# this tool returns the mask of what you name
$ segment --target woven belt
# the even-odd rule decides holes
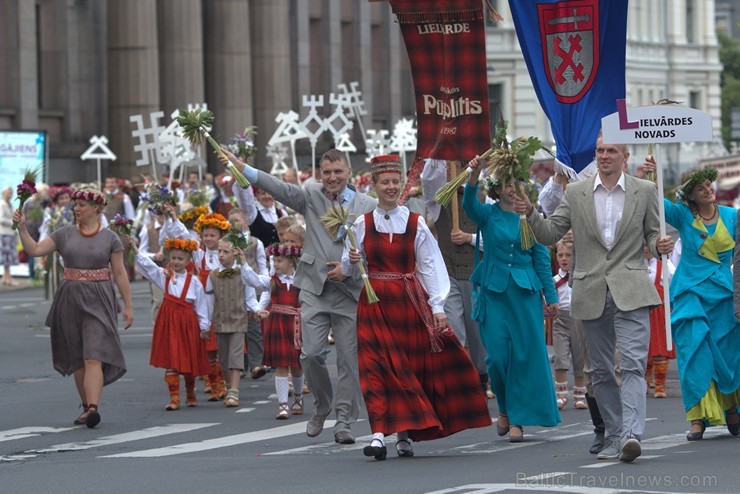
[[[273,304],[269,309],[270,313],[273,313],[293,316],[294,324],[294,347],[299,350],[302,348],[303,344],[302,340],[301,319],[301,314],[300,309],[292,306],[277,304]]]
[[[110,272],[108,268],[96,269],[91,269],[87,270],[83,269],[65,268],[63,272],[63,280],[84,281],[106,281],[110,279]]]
[[[426,293],[415,272],[408,273],[388,272],[370,272],[368,275],[369,279],[386,280],[402,280],[404,284],[409,300],[426,327],[429,335],[431,348],[431,353],[438,353],[444,348],[444,344],[442,340],[442,336],[447,329],[435,330],[433,315],[429,306]]]

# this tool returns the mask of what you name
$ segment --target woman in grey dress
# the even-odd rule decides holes
[[[39,257],[58,251],[65,261],[63,279],[55,295],[46,322],[51,329],[52,352],[54,368],[64,376],[74,374],[75,382],[84,410],[74,423],[95,427],[100,421],[98,410],[103,386],[114,382],[127,371],[117,331],[117,307],[113,282],[110,277],[111,270],[124,302],[123,319],[126,328],[131,326],[133,319],[129,284],[123,261],[123,246],[117,234],[101,227],[100,214],[107,201],[98,190],[82,189],[73,194],[76,225],[64,227],[37,243],[31,237],[26,229],[22,212],[16,211],[13,218],[18,221],[21,241],[28,255]]]

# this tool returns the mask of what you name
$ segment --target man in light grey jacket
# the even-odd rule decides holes
[[[286,183],[240,162],[230,152],[228,157],[244,174],[251,183],[272,194],[274,198],[304,216],[306,223],[306,238],[295,276],[295,284],[300,290],[303,346],[301,356],[301,363],[314,397],[314,412],[307,424],[307,436],[312,437],[318,436],[331,409],[333,399],[337,418],[334,428],[335,442],[352,445],[355,441],[349,426],[358,418],[360,403],[356,331],[357,302],[362,288],[362,281],[345,277],[341,273],[340,259],[345,245],[342,238],[331,238],[319,219],[335,204],[348,208],[351,215],[360,215],[375,210],[376,200],[356,191],[348,182],[351,175],[351,168],[344,153],[333,149],[325,152],[320,161],[321,182],[311,179],[301,186]],[[328,335],[331,327],[336,342],[338,375],[337,388],[335,398],[325,359],[329,352]]]
[[[670,236],[659,238],[658,196],[655,184],[623,174],[623,168],[629,156],[626,146],[606,144],[599,138],[596,145],[598,172],[594,177],[568,185],[561,204],[547,220],[533,212],[533,206],[526,197],[517,202],[517,212],[526,214],[538,241],[547,245],[555,244],[571,227],[578,252],[575,260],[571,312],[572,316],[583,321],[585,340],[591,363],[593,386],[605,424],[605,445],[597,458],[631,462],[641,454],[640,440],[645,428],[646,392],[645,371],[649,341],[649,308],[662,303],[646,272],[642,252],[644,242],[656,256],[672,251],[673,242]],[[621,388],[616,378],[614,364],[616,349],[622,381]]]

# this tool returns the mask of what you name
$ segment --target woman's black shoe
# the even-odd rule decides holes
[[[364,447],[363,452],[366,457],[373,457],[377,460],[385,460],[387,455],[387,449],[385,445],[378,439],[374,439],[370,445]],[[380,446],[376,446],[373,444],[380,444]]]
[[[85,423],[88,428],[93,428],[99,424],[101,420],[100,414],[98,412],[98,406],[95,404],[88,404],[88,414]]]
[[[732,425],[727,419],[727,428],[730,433],[734,436],[740,435],[740,419]],[[734,412],[726,414],[726,419],[733,416],[736,418],[738,417],[738,413],[735,409]]]
[[[702,421],[692,421],[692,425],[701,425],[701,431],[697,432],[689,432],[686,437],[688,441],[697,441],[703,439],[703,435],[706,429],[706,427]]]

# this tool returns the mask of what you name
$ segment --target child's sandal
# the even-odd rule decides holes
[[[275,418],[278,420],[287,420],[289,417],[289,408],[288,403],[280,403],[279,406],[279,412],[277,413]]]
[[[295,398],[293,403],[291,407],[291,411],[292,415],[303,415],[304,411],[304,407],[303,398],[300,396]]]
[[[239,405],[238,395],[238,391],[236,390],[229,390],[224,401],[224,406],[227,407],[238,407]]]

